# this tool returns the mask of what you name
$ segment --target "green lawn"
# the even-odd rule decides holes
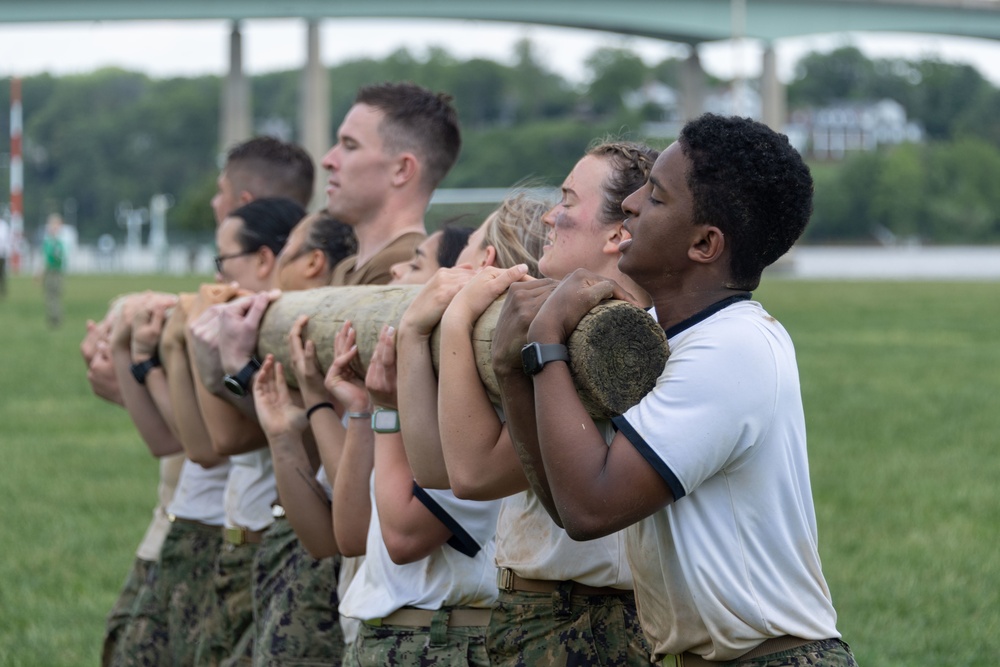
[[[994,480],[1000,479],[1000,457],[995,454],[1000,425],[1000,344],[1000,283],[861,283],[770,280],[756,295],[790,332],[797,345],[809,430],[812,474],[824,568],[840,617],[839,625],[863,666],[993,665],[1000,650],[1000,497]],[[56,331],[46,329],[40,286],[28,278],[13,279],[7,299],[0,302],[0,496],[5,502],[0,528],[0,665],[96,665],[105,614],[115,597],[154,504],[156,468],[122,411],[91,396],[77,348],[87,317],[99,318],[114,294],[148,288],[176,291],[193,289],[198,280],[161,277],[71,277],[66,286],[66,322]]]

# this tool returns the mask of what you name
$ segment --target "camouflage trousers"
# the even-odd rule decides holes
[[[489,667],[490,663],[486,649],[486,628],[481,626],[457,627],[448,627],[448,610],[440,610],[431,628],[412,628],[401,626],[386,626],[374,627],[362,622],[356,641],[349,646],[344,656],[343,667],[450,667],[454,666]]]
[[[539,593],[516,591],[501,591],[494,606],[487,638],[489,657],[493,666],[522,667],[541,665],[584,667],[599,666],[650,666],[650,650],[640,626],[633,595],[582,596],[570,594],[571,584],[565,581],[554,593]]]
[[[337,586],[340,558],[313,559],[304,549],[287,519],[278,518],[265,532],[254,562],[254,582],[253,595],[256,636],[253,664],[257,667],[301,667],[317,665],[340,666],[344,645],[343,633],[339,623]]]
[[[142,588],[133,608],[133,616],[120,642],[112,664],[123,667],[145,667],[164,664],[193,665],[196,643],[205,614],[205,601],[210,597],[215,558],[221,543],[220,528],[182,521],[172,523],[161,549],[160,558],[147,580],[148,585]]]
[[[102,667],[110,667],[119,641],[125,633],[132,616],[133,609],[136,601],[151,575],[149,571],[157,565],[153,562],[135,558],[117,599],[107,617],[106,622],[101,662]]]
[[[216,563],[214,578],[214,588],[199,639],[195,664],[201,667],[231,667],[236,666],[251,667],[253,663],[254,630],[252,593],[253,561],[259,545],[253,544],[234,545],[222,542]]]
[[[850,648],[846,643],[838,639],[828,639],[807,644],[799,647],[754,658],[716,663],[721,667],[858,667]],[[662,660],[660,664],[673,665],[672,656]]]

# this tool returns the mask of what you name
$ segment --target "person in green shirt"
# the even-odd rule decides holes
[[[45,297],[47,318],[50,327],[55,328],[59,326],[62,318],[62,297],[63,277],[66,261],[66,249],[61,236],[63,221],[59,214],[50,214],[46,224],[46,232],[42,242],[42,250],[44,265],[42,280]]]

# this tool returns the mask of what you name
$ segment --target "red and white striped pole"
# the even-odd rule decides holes
[[[21,260],[20,252],[23,233],[23,172],[22,149],[22,134],[23,122],[21,96],[21,81],[16,77],[12,77],[11,84],[10,142],[10,179],[11,243],[10,266],[13,275],[19,272]]]

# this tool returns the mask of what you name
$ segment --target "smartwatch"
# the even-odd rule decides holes
[[[248,363],[234,375],[226,375],[223,380],[224,384],[229,391],[238,396],[242,397],[250,394],[250,382],[253,376],[262,365],[255,357],[251,357]]]
[[[158,356],[155,352],[150,358],[142,362],[132,363],[130,366],[130,370],[134,378],[139,384],[144,385],[147,376],[150,371],[155,368],[161,366],[161,362]]]
[[[396,433],[400,431],[400,426],[399,415],[397,410],[381,408],[376,408],[372,414],[371,420],[372,430],[377,433]]]
[[[524,373],[530,377],[536,375],[541,372],[546,364],[553,361],[569,361],[568,348],[562,344],[540,344],[535,341],[524,346],[521,351],[522,365]]]

